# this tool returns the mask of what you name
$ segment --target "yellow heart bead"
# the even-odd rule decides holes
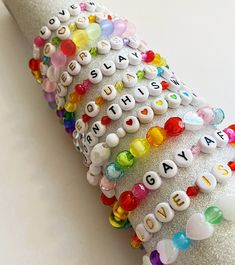
[[[154,147],[157,147],[163,143],[167,137],[165,130],[162,128],[157,126],[155,127],[150,128],[148,132],[147,133],[146,138],[149,144]]]
[[[83,49],[87,47],[88,45],[88,35],[86,31],[84,30],[77,30],[73,32],[72,37],[73,42],[77,45],[76,46]]]
[[[149,154],[150,149],[150,145],[146,139],[144,138],[137,138],[133,140],[130,145],[130,151],[134,157],[139,158],[143,157]]]

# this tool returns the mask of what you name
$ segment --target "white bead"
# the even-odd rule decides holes
[[[192,101],[192,96],[190,92],[185,90],[181,90],[178,92],[181,98],[181,104],[185,106],[188,106]]]
[[[107,115],[110,119],[115,121],[120,119],[122,115],[122,111],[121,107],[117,104],[114,104],[110,105],[107,109]]]
[[[117,134],[113,133],[109,134],[108,134],[106,138],[106,143],[110,148],[114,148],[114,147],[118,146],[119,142],[119,136],[118,138]]]
[[[132,51],[131,53],[130,51],[128,58],[129,56],[129,61],[131,65],[135,66],[139,65],[142,61],[142,57],[140,53],[136,51]]]
[[[102,168],[100,166],[96,166],[93,164],[91,164],[89,168],[90,173],[93,175],[100,175],[101,171],[102,173]]]
[[[107,40],[102,40],[98,42],[97,45],[98,53],[102,55],[105,55],[109,53],[111,49],[111,45],[109,41]]]
[[[156,219],[154,214],[151,213],[151,214],[146,215],[144,218],[144,225],[146,230],[150,233],[156,233],[161,230],[162,224],[163,223],[161,223]]]
[[[92,175],[89,170],[87,173],[87,180],[89,184],[93,186],[97,186],[99,184],[100,176],[101,175]]]
[[[91,132],[88,132],[85,137],[86,141],[86,143],[87,143],[89,147],[93,147],[94,146],[99,142],[98,138],[94,136]]]
[[[77,131],[79,132],[77,133],[85,133],[88,129],[88,124],[83,121],[82,119],[78,119],[76,122],[75,126]]]
[[[128,72],[124,74],[123,79],[122,79],[124,84],[126,88],[132,88],[136,86],[134,85],[136,85],[138,81],[137,77],[135,73]]]
[[[93,101],[89,102],[88,102],[85,107],[85,112],[88,116],[92,118],[96,117],[99,113],[100,111],[100,107]]]
[[[142,242],[146,242],[150,240],[152,236],[145,228],[143,224],[138,224],[136,227],[135,231],[137,236]]]
[[[146,173],[143,177],[143,182],[144,186],[150,190],[155,190],[159,189],[162,183],[162,181],[160,177],[157,173],[153,171],[150,171]]]
[[[51,34],[51,32],[49,28],[47,26],[43,26],[40,30],[39,36],[43,39],[48,40],[46,39],[50,38]]]
[[[146,65],[148,66],[145,66],[144,70],[145,74],[145,78],[151,80],[155,79],[157,75],[157,68],[155,66],[151,65]]]
[[[226,146],[229,142],[229,138],[227,134],[221,130],[216,130],[212,135],[215,139],[218,147],[222,148]]]
[[[214,231],[214,226],[208,222],[206,220],[204,215],[200,213],[194,213],[188,220],[186,226],[186,234],[188,238],[198,241],[199,240],[204,240],[209,238],[213,235]]]
[[[56,47],[50,43],[46,43],[44,47],[43,48],[43,55],[48,56],[46,57],[51,57],[54,52],[56,51]]]
[[[181,86],[181,82],[178,80],[177,80],[175,76],[171,76],[173,77],[170,77],[168,81],[169,85],[168,89],[174,92],[178,92],[176,91],[180,90]]]
[[[91,1],[87,1],[86,4],[86,10],[90,12],[94,12],[96,9],[96,3]]]
[[[113,38],[112,36],[110,40],[111,48],[114,50],[119,50],[123,48],[123,42],[122,38],[121,38],[117,36],[113,36]]]
[[[42,75],[46,75],[48,68],[48,66],[46,64],[42,63],[40,63],[40,70]]]
[[[103,78],[102,72],[101,72],[99,68],[96,68],[92,69],[89,73],[88,77],[89,81],[93,84],[97,84],[101,82]]]
[[[68,27],[64,25],[60,26],[57,30],[56,34],[59,39],[64,40],[68,38],[69,38],[70,34],[70,31]]]
[[[227,195],[222,195],[217,201],[215,205],[222,211],[224,219],[228,221],[235,221],[235,206],[234,208],[235,202],[235,195],[233,194],[225,194]]]
[[[136,101],[136,102],[141,103],[145,102],[148,98],[149,96],[149,92],[147,88],[148,87],[142,86],[134,88],[134,90],[133,95]]]
[[[197,178],[196,183],[199,188],[201,192],[205,193],[209,193],[213,191],[216,187],[217,183],[216,179],[213,175],[209,173],[206,173],[201,175]]]
[[[126,135],[126,131],[121,127],[122,128],[118,128],[116,132],[119,138],[124,138]]]
[[[206,135],[202,136],[199,140],[198,144],[200,148],[201,152],[208,154],[212,153],[216,148],[217,144],[215,138],[209,135]]]
[[[92,134],[96,137],[100,138],[101,137],[105,134],[106,130],[106,126],[101,123],[101,121],[97,121],[93,123],[91,127]]]
[[[181,100],[180,96],[174,93],[170,93],[166,96],[166,100],[168,103],[168,107],[174,109],[179,108],[180,104],[181,104]]]
[[[160,67],[163,69],[163,73],[160,75],[167,80],[169,80],[174,74],[171,70],[164,66]]]
[[[62,85],[68,87],[70,84],[71,86],[71,84],[73,80],[72,76],[66,71],[62,73],[60,77],[60,81]]]
[[[80,51],[77,56],[77,59],[80,64],[84,66],[89,64],[91,62],[92,58],[90,53],[88,52],[90,51],[86,51],[82,50],[84,51]]]
[[[190,104],[195,107],[202,107],[206,105],[206,101],[205,98],[197,96],[195,93],[192,93],[192,102]]]
[[[139,47],[140,43],[140,42],[137,38],[133,37],[129,37],[128,39],[128,41],[129,39],[128,46],[134,49],[137,49]]]
[[[160,203],[156,206],[155,211],[154,213],[157,219],[161,222],[165,223],[169,222],[173,220],[175,214],[173,209],[170,207],[169,203],[165,202],[161,202],[163,203]]]
[[[204,123],[203,119],[200,117],[199,117],[197,113],[192,111],[187,112],[183,117],[183,120],[185,127],[186,130],[192,131],[196,131],[200,130],[203,127]]]
[[[53,65],[52,65],[48,68],[47,73],[47,75],[48,79],[52,82],[57,82],[59,80],[60,76],[60,70]]]
[[[105,143],[100,143],[95,146],[94,147],[91,152],[90,155],[91,160],[95,167],[96,166],[103,166],[109,159],[111,155],[111,151],[109,147],[107,147]]]
[[[211,173],[215,176],[216,180],[220,183],[227,182],[230,178],[231,180],[232,174],[232,172],[230,168],[227,164],[223,163],[221,163],[216,165],[212,168],[212,169]]]
[[[123,122],[123,126],[124,130],[128,133],[134,133],[138,131],[140,127],[140,125],[139,120],[134,116],[129,116],[125,118]]]
[[[121,96],[119,100],[119,104],[122,110],[125,111],[129,111],[133,109],[134,109],[135,105],[135,100],[133,96],[129,94],[124,94],[126,95]]]
[[[115,87],[112,85],[107,85],[103,87],[102,86],[101,92],[101,96],[104,100],[111,101],[115,99],[117,95],[117,91]]]
[[[164,264],[173,264],[177,259],[179,253],[179,249],[175,246],[172,240],[168,239],[164,239],[160,241],[159,241],[156,248],[159,254],[161,262]]]
[[[88,155],[82,154],[83,162],[83,164],[86,165],[84,166],[88,168],[91,163],[91,161]]]
[[[177,211],[183,211],[189,208],[190,204],[190,199],[188,195],[183,191],[174,191],[170,196],[169,202],[172,208]]]
[[[69,20],[70,18],[70,14],[68,10],[64,9],[60,10],[62,11],[59,11],[57,15],[58,15],[58,17],[61,22],[65,22]]]
[[[124,56],[126,55],[120,54],[115,58],[115,62],[117,69],[123,70],[127,68],[129,65],[129,61],[128,57]]]
[[[192,165],[194,158],[191,150],[189,149],[181,149],[175,153],[174,157],[174,161],[178,167],[185,168],[186,168]]]
[[[163,89],[161,83],[160,83],[156,81],[152,81],[148,84],[149,94],[152,96],[160,96],[162,92]]]
[[[144,106],[142,107],[137,110],[137,114],[138,118],[142,124],[147,124],[152,122],[154,117],[154,113],[152,109],[148,106]]]
[[[159,167],[159,172],[160,176],[164,177],[165,178],[171,178],[176,176],[178,172],[178,168],[176,164],[171,160],[162,160],[164,161],[160,162]]]
[[[61,24],[59,19],[57,18],[59,17],[54,16],[50,18],[47,25],[49,29],[53,31],[58,29],[59,28]]]
[[[80,14],[81,10],[80,5],[75,3],[75,4],[70,5],[69,9],[68,7],[68,11],[69,11],[71,16],[76,16]]]
[[[65,98],[63,97],[58,96],[60,95],[56,95],[55,98],[55,100],[57,107],[61,108],[64,107],[65,103]]]
[[[104,61],[101,65],[101,72],[102,72],[104,76],[112,76],[116,71],[116,67],[113,61],[109,60]]]
[[[144,255],[142,261],[142,265],[152,265],[152,264],[148,255]]]
[[[164,98],[158,97],[160,98],[157,98],[153,101],[151,102],[151,106],[153,110],[155,115],[161,115],[167,112],[168,108],[168,104],[166,100]]]
[[[89,156],[91,151],[91,147],[86,143],[83,143],[83,154],[88,157]]]
[[[68,71],[70,75],[75,76],[79,74],[81,70],[81,66],[76,60],[72,60],[68,65],[67,70]]]
[[[84,16],[85,15],[82,15],[78,16],[78,17],[76,21],[76,24],[79,30],[80,29],[86,29],[89,25],[89,21],[88,17]]]

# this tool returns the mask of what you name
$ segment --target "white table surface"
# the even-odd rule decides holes
[[[9,265],[128,265],[141,264],[142,252],[131,248],[128,241],[131,233],[112,229],[107,222],[110,210],[102,206],[98,200],[99,192],[87,184],[84,169],[78,154],[74,150],[70,140],[65,134],[54,115],[47,106],[38,87],[27,68],[27,62],[31,55],[31,48],[27,43],[1,2],[0,3],[0,30],[1,34],[0,47],[0,122],[1,126],[0,135],[0,265]],[[130,1],[122,0],[116,1],[102,0],[111,9],[135,22],[143,39],[148,40],[149,46],[161,52],[182,79],[202,95],[209,99],[212,105],[223,107],[227,114],[226,126],[235,121],[234,113],[235,91],[234,87],[235,81],[235,35],[234,0],[221,1],[217,0],[184,0],[174,1],[166,0]]]

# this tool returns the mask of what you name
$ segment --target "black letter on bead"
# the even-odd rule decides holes
[[[138,54],[136,53],[138,52],[132,52],[132,56],[133,55],[137,58],[139,58]]]
[[[188,160],[186,156],[185,157],[185,152],[183,150],[181,154],[177,154],[178,156],[184,158],[187,162]]]
[[[130,103],[132,102],[128,96],[126,94],[125,98],[127,99],[122,99],[124,98],[121,99],[124,104],[127,105],[126,101],[127,102],[131,102]]]
[[[154,89],[159,89],[160,87],[158,83],[154,81],[150,83],[152,84],[150,85],[152,85]]]
[[[95,123],[92,127],[93,132],[96,134],[98,134],[96,133],[100,131],[100,130],[99,126],[96,124]]]
[[[217,132],[217,135],[223,140],[224,140],[224,136],[222,131],[218,131],[220,132]]]
[[[114,106],[110,106],[108,110],[113,112],[114,115],[116,115],[116,111],[114,110]]]
[[[120,55],[119,56],[119,60],[120,64],[124,59],[125,61],[128,60],[124,57]]]
[[[169,165],[165,163],[163,163],[163,166],[165,174],[167,174],[168,170],[172,170],[174,168]]]
[[[204,137],[205,140],[208,146],[210,146],[210,143],[215,143],[215,142],[207,137]]]
[[[96,71],[97,70],[92,70],[91,73],[92,78],[96,78],[98,75]]]
[[[59,14],[64,15],[65,15],[65,11],[63,10],[62,9],[59,13]]]
[[[113,66],[107,66],[107,64],[105,63],[103,64],[107,70],[111,68]]]
[[[146,178],[147,183],[150,185],[154,185],[155,183],[155,179],[150,175],[149,174]]]

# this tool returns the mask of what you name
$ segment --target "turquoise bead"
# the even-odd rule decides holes
[[[114,181],[122,179],[124,176],[124,171],[118,164],[114,163],[110,163],[110,164],[106,166],[105,170],[105,174],[107,178],[111,181]]]
[[[212,120],[211,125],[218,125],[222,123],[225,118],[225,114],[223,110],[220,108],[215,108],[217,109],[213,109],[213,110],[215,117],[213,121]]]
[[[157,70],[157,76],[161,76],[163,74],[164,70],[160,67],[158,67]]]
[[[44,56],[42,57],[42,61],[44,64],[48,64],[49,66],[50,62],[50,58],[46,56]]]
[[[187,250],[191,245],[191,239],[190,239],[187,237],[185,232],[178,232],[174,234],[172,240],[175,246],[180,250]]]

